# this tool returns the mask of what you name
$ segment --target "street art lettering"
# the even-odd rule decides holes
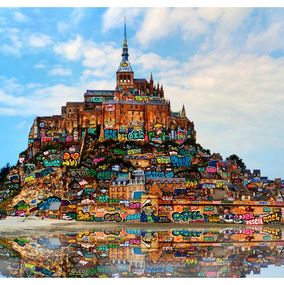
[[[44,160],[43,163],[45,167],[60,167],[62,163],[61,160]]]
[[[36,175],[33,174],[29,175],[24,178],[24,182],[27,183],[35,180],[35,176]]]
[[[141,154],[141,149],[131,149],[127,150],[127,155],[130,155]]]
[[[132,130],[132,131],[128,133],[128,140],[144,140],[145,136],[143,131],[141,130]]]
[[[145,177],[147,178],[151,178],[155,179],[160,178],[172,178],[174,177],[174,173],[172,171],[164,172],[166,173],[159,171],[146,171],[145,173]]]
[[[128,140],[128,137],[126,133],[119,133],[118,136],[118,141],[120,142],[124,142]]]
[[[156,157],[158,163],[161,164],[166,164],[170,163],[171,159],[170,161],[170,157],[162,156],[158,156],[160,157]]]
[[[174,167],[189,167],[191,163],[191,157],[187,155],[185,156],[179,156],[175,155],[170,157],[171,162]]]
[[[110,171],[101,171],[97,172],[97,179],[102,180],[110,180],[112,176],[112,172]]]
[[[95,103],[102,103],[103,102],[103,98],[101,97],[91,97],[90,100],[90,102]]]
[[[106,221],[110,221],[121,222],[122,220],[122,219],[119,213],[116,213],[112,214],[108,213],[104,215],[104,220]]]
[[[39,203],[37,206],[39,210],[48,210],[50,208],[50,204],[53,202],[59,202],[62,200],[58,197],[50,197],[46,199]]]
[[[81,210],[79,210],[77,214],[77,220],[82,221],[91,221],[93,220],[93,216],[88,212],[84,212]]]
[[[216,173],[217,171],[216,167],[213,167],[210,166],[206,167],[206,172],[209,173]]]
[[[194,237],[200,237],[203,232],[204,231],[196,231],[181,229],[183,230],[173,230],[172,233],[174,236],[179,236]]]
[[[126,215],[126,216],[125,220],[128,221],[140,221],[141,219],[141,214],[139,213],[135,213],[137,214],[130,214]]]
[[[262,218],[254,218],[256,219],[246,220],[246,224],[249,225],[262,225],[263,223],[263,222]]]
[[[198,186],[198,182],[195,180],[186,180],[185,187],[188,189],[197,189]]]
[[[172,214],[172,218],[175,222],[184,221],[184,222],[191,221],[201,221],[205,218],[204,217],[201,213],[200,215],[200,211],[193,211],[191,212],[185,211],[181,213],[177,212],[175,212]]]
[[[118,134],[116,129],[108,129],[104,130],[104,138],[107,140],[112,140],[110,139],[115,140],[117,139],[117,136]]]
[[[62,165],[72,167],[77,167],[79,162],[80,154],[76,152],[74,153],[65,152],[63,155],[63,160]]]
[[[114,149],[114,154],[117,155],[124,155],[128,152],[126,150],[118,149]]]
[[[275,223],[279,223],[281,220],[281,212],[279,211],[280,212],[275,212],[268,215],[262,217],[263,221],[264,224]]]
[[[101,157],[97,158],[94,158],[93,160],[93,164],[96,164],[101,162],[105,160],[105,157]]]

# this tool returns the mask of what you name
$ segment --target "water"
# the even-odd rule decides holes
[[[0,238],[0,277],[134,277],[165,277],[186,278],[197,277],[208,278],[231,277],[284,277],[284,242],[281,228],[270,227],[260,227],[242,228],[235,227],[202,229],[196,228],[162,230],[130,228],[128,229],[116,227],[104,230],[93,230],[81,232],[49,233],[36,233],[32,235],[17,236],[6,238]]]

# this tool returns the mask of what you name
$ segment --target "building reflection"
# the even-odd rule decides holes
[[[0,272],[6,277],[178,277],[200,277],[205,278],[228,277],[245,277],[250,274],[261,274],[261,269],[272,265],[281,267],[284,263],[284,243],[281,229],[264,227],[240,228],[233,228],[189,229],[159,230],[124,229],[120,228],[102,231],[87,231],[75,233],[48,234],[0,239]]]

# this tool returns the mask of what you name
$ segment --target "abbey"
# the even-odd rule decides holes
[[[84,102],[68,102],[62,108],[61,115],[38,117],[34,120],[29,136],[29,143],[34,149],[38,149],[43,144],[50,141],[72,142],[81,140],[86,133],[95,135],[97,139],[131,140],[160,141],[183,139],[191,138],[195,140],[195,135],[194,124],[186,116],[184,105],[181,112],[171,112],[170,101],[165,99],[163,85],[155,84],[151,73],[149,81],[145,79],[138,79],[134,78],[134,72],[129,61],[128,46],[126,32],[126,25],[124,25],[124,36],[122,52],[122,58],[116,73],[116,86],[114,90],[87,90],[84,95]]]

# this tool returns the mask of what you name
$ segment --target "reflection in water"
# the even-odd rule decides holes
[[[0,273],[7,277],[214,277],[245,277],[253,273],[260,277],[262,268],[277,267],[284,265],[284,243],[281,230],[277,228],[234,228],[221,229],[219,228],[201,229],[150,230],[114,228],[102,231],[88,231],[77,233],[46,234],[0,239]]]

